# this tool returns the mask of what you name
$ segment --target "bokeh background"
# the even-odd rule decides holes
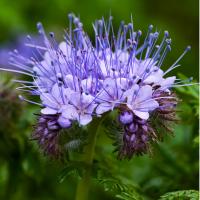
[[[58,39],[62,39],[63,31],[68,26],[67,15],[70,11],[80,16],[86,30],[91,37],[93,33],[92,26],[92,22],[103,15],[107,18],[111,12],[114,18],[114,27],[116,30],[121,20],[129,22],[132,14],[135,28],[146,32],[149,24],[153,24],[155,29],[161,31],[168,30],[172,39],[172,50],[164,63],[164,67],[170,66],[184,50],[187,45],[192,45],[192,50],[181,61],[181,67],[174,71],[173,73],[188,77],[193,76],[198,81],[199,30],[198,26],[199,22],[198,11],[198,0],[170,0],[166,1],[154,0],[78,0],[43,0],[39,1],[21,0],[0,0],[0,66],[7,66],[8,51],[17,48],[21,49],[21,43],[26,34],[37,35],[36,24],[39,20],[42,22],[46,30],[55,32]],[[11,200],[48,200],[61,199],[73,200],[77,182],[77,178],[73,176],[69,176],[63,180],[59,180],[64,166],[60,163],[44,158],[38,149],[36,144],[29,139],[35,119],[34,113],[38,112],[38,107],[19,102],[17,95],[14,91],[10,78],[7,74],[0,72],[0,192],[0,199]],[[164,143],[156,145],[153,155],[133,158],[131,161],[117,161],[112,151],[111,141],[102,136],[99,142],[99,146],[103,145],[105,147],[101,150],[100,159],[104,162],[109,164],[111,170],[109,173],[113,174],[118,173],[121,178],[122,176],[124,181],[134,185],[138,192],[144,199],[155,200],[165,193],[180,190],[198,189],[198,86],[193,86],[188,89],[179,89],[178,92],[182,100],[180,108],[182,111],[180,115],[181,123],[176,126],[174,136],[166,137]],[[117,199],[115,190],[106,191],[107,184],[99,184],[101,177],[93,182],[90,197],[91,200],[106,199]]]

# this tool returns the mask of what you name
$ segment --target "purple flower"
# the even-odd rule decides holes
[[[125,102],[123,87],[124,83],[124,79],[116,79],[106,78],[103,83],[102,88],[98,94],[96,98],[99,104],[96,110],[97,115],[98,114],[102,114],[110,110],[112,110],[119,105],[124,102]]]
[[[58,158],[60,157],[62,153],[61,148],[62,148],[60,144],[59,146],[59,131],[61,130],[61,126],[58,124],[57,120],[58,116],[54,115],[43,115],[43,114],[38,117],[38,121],[37,122],[36,127],[32,135],[32,139],[37,140],[39,145],[44,152],[44,153],[55,157]]]
[[[15,41],[4,46],[0,46],[0,67],[2,67],[16,69],[20,68],[20,65],[22,68],[22,63],[26,63],[28,57],[29,59],[33,54],[37,56],[40,61],[42,58],[43,51],[39,52],[41,53],[39,54],[35,47],[39,45],[44,45],[43,40],[37,36],[32,36],[31,42],[35,44],[34,45],[28,44],[30,41],[31,40],[28,40],[26,36],[22,35],[23,36],[17,37]],[[11,52],[14,48],[16,53],[21,52],[19,53],[23,55],[21,58],[20,63],[12,63],[12,66],[9,64],[10,59],[10,55],[11,53],[13,57],[14,56]],[[26,58],[25,61],[23,57],[25,57]],[[25,67],[21,69],[23,69],[26,67],[24,66]],[[30,36],[27,37],[30,38]],[[11,61],[12,62],[12,58]]]
[[[161,68],[164,60],[168,52],[171,51],[171,40],[167,31],[164,32],[163,39],[159,45],[158,41],[159,32],[153,30],[153,25],[149,26],[148,32],[143,43],[140,43],[142,32],[134,30],[132,22],[127,25],[121,23],[117,34],[113,33],[112,21],[112,17],[109,18],[108,23],[101,19],[96,21],[93,25],[95,36],[95,45],[83,30],[83,25],[77,17],[72,14],[69,14],[70,25],[68,30],[65,34],[65,40],[60,43],[57,43],[53,33],[46,34],[41,23],[37,24],[40,35],[43,40],[44,45],[34,45],[33,41],[28,37],[30,44],[27,45],[35,49],[41,58],[34,54],[30,57],[24,57],[16,51],[12,52],[11,63],[20,70],[7,70],[31,76],[34,80],[31,82],[20,80],[18,81],[21,85],[20,90],[28,90],[31,94],[40,96],[42,108],[41,111],[42,115],[55,116],[54,121],[62,128],[70,128],[74,121],[83,126],[87,125],[92,122],[94,117],[100,117],[106,113],[115,110],[119,111],[119,120],[123,127],[125,127],[124,142],[128,144],[128,148],[132,153],[146,150],[146,142],[152,138],[149,134],[155,133],[149,124],[149,121],[155,112],[163,111],[163,101],[168,102],[166,106],[171,105],[170,100],[172,98],[171,88],[183,84],[177,81],[176,76],[166,77],[168,73],[177,67],[180,60],[191,48],[187,47],[183,54],[165,72]],[[37,104],[39,103],[22,98],[23,100]],[[142,140],[142,144],[137,144]],[[127,152],[126,148],[123,152]]]
[[[41,91],[40,96],[43,106],[45,106],[46,107],[41,110],[42,115],[43,114],[47,114],[48,115],[60,113],[61,108],[66,104],[68,103],[68,99],[67,97],[69,93],[69,89],[58,85],[59,84],[54,84],[52,88],[49,92],[42,92]]]
[[[76,120],[78,121],[80,125],[86,125],[92,121],[92,114],[96,106],[94,99],[94,97],[88,94],[83,93],[81,94],[78,92],[73,92],[70,96],[69,102],[72,104],[65,105],[61,110],[61,118],[64,119],[72,120]]]
[[[152,93],[153,93],[152,87],[148,85],[142,86],[141,87],[136,84],[132,87],[132,88],[127,91],[126,90],[127,102],[127,107],[131,110],[132,110],[134,114],[142,119],[143,119],[147,120],[149,117],[149,112],[154,110],[159,107],[159,105],[157,101],[153,99]]]

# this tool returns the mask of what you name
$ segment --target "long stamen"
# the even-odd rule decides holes
[[[177,59],[171,67],[170,66],[168,70],[166,70],[166,73],[165,71],[164,75],[176,68],[176,66],[178,63],[184,56],[187,52],[191,50],[191,46],[188,46],[178,59]]]

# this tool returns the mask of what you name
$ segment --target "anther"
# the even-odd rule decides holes
[[[83,26],[83,25],[80,21],[77,26],[80,28],[84,27]]]
[[[132,79],[136,79],[136,75],[135,74],[132,78]]]
[[[73,19],[73,15],[74,14],[70,13],[68,15],[69,20],[72,20]]]
[[[169,45],[167,45],[167,50],[171,51],[171,46]]]
[[[59,88],[60,87],[64,84],[63,83],[59,81],[58,84]]]
[[[191,46],[187,46],[185,50],[186,52],[191,50]]]
[[[137,36],[141,36],[142,35],[142,31],[140,29],[137,34],[139,35]]]
[[[120,25],[122,26],[126,23],[124,21],[121,21]]]
[[[148,73],[150,72],[150,69],[147,69],[145,70],[147,74]]]
[[[164,31],[164,33],[165,37],[169,37],[169,32],[168,31]]]
[[[73,24],[78,24],[79,23],[79,19],[76,17],[75,17],[73,22],[75,23]]]
[[[149,30],[150,32],[153,28],[153,25],[149,25]]]
[[[38,22],[37,25],[38,30],[42,29],[43,27],[42,28],[42,23],[40,22]]]
[[[24,101],[24,97],[22,95],[18,95],[18,96],[21,101]]]
[[[113,20],[113,16],[110,16],[109,19],[110,21]]]
[[[27,40],[30,41],[31,41],[31,36],[29,35],[27,35]]]
[[[133,29],[133,25],[134,24],[130,23],[129,22],[128,27],[131,31]]]
[[[54,38],[54,34],[55,33],[51,32],[49,34],[50,37]]]
[[[103,26],[103,24],[102,20],[98,20],[98,24],[99,26]]]
[[[157,32],[156,33],[155,31],[154,36],[156,39],[159,35],[159,33]]]
[[[169,44],[171,44],[171,38],[167,39],[166,38],[166,43]]]

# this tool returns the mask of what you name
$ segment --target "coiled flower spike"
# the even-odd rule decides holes
[[[75,121],[81,126],[85,126],[91,123],[94,119],[114,110],[118,111],[119,118],[118,122],[124,130],[122,145],[119,154],[120,158],[130,158],[135,154],[147,153],[150,144],[158,139],[156,131],[152,125],[150,120],[153,115],[158,114],[163,117],[163,120],[170,121],[175,120],[175,109],[177,102],[177,97],[171,92],[171,88],[187,85],[180,81],[174,76],[166,77],[167,74],[177,67],[179,62],[184,55],[191,49],[189,45],[180,57],[164,72],[161,68],[166,55],[171,51],[171,40],[167,31],[165,31],[161,42],[158,43],[159,32],[153,30],[153,25],[149,26],[147,34],[144,41],[140,43],[142,31],[135,31],[132,22],[126,25],[122,21],[116,34],[114,33],[111,16],[107,22],[103,18],[96,21],[93,25],[95,36],[94,44],[83,30],[83,25],[80,20],[73,14],[69,14],[69,27],[65,34],[65,40],[58,45],[53,32],[46,34],[41,23],[37,24],[38,31],[44,41],[44,46],[35,45],[32,40],[28,35],[28,46],[37,50],[38,54],[42,56],[42,61],[35,55],[30,58],[25,58],[16,51],[12,52],[11,64],[18,69],[9,70],[7,69],[1,69],[27,75],[32,77],[33,81],[29,82],[22,80],[16,81],[23,85],[17,89],[28,91],[31,95],[36,95],[40,97],[41,103],[34,102],[21,97],[23,100],[40,105],[42,107],[40,120],[45,118],[45,122],[53,118],[55,123],[59,130],[63,128],[70,128]],[[49,153],[56,151],[48,148],[58,145],[47,145],[48,140],[42,142],[52,131],[46,126],[42,125],[42,129],[37,129],[36,134],[39,141],[40,145],[45,144],[45,151]]]

